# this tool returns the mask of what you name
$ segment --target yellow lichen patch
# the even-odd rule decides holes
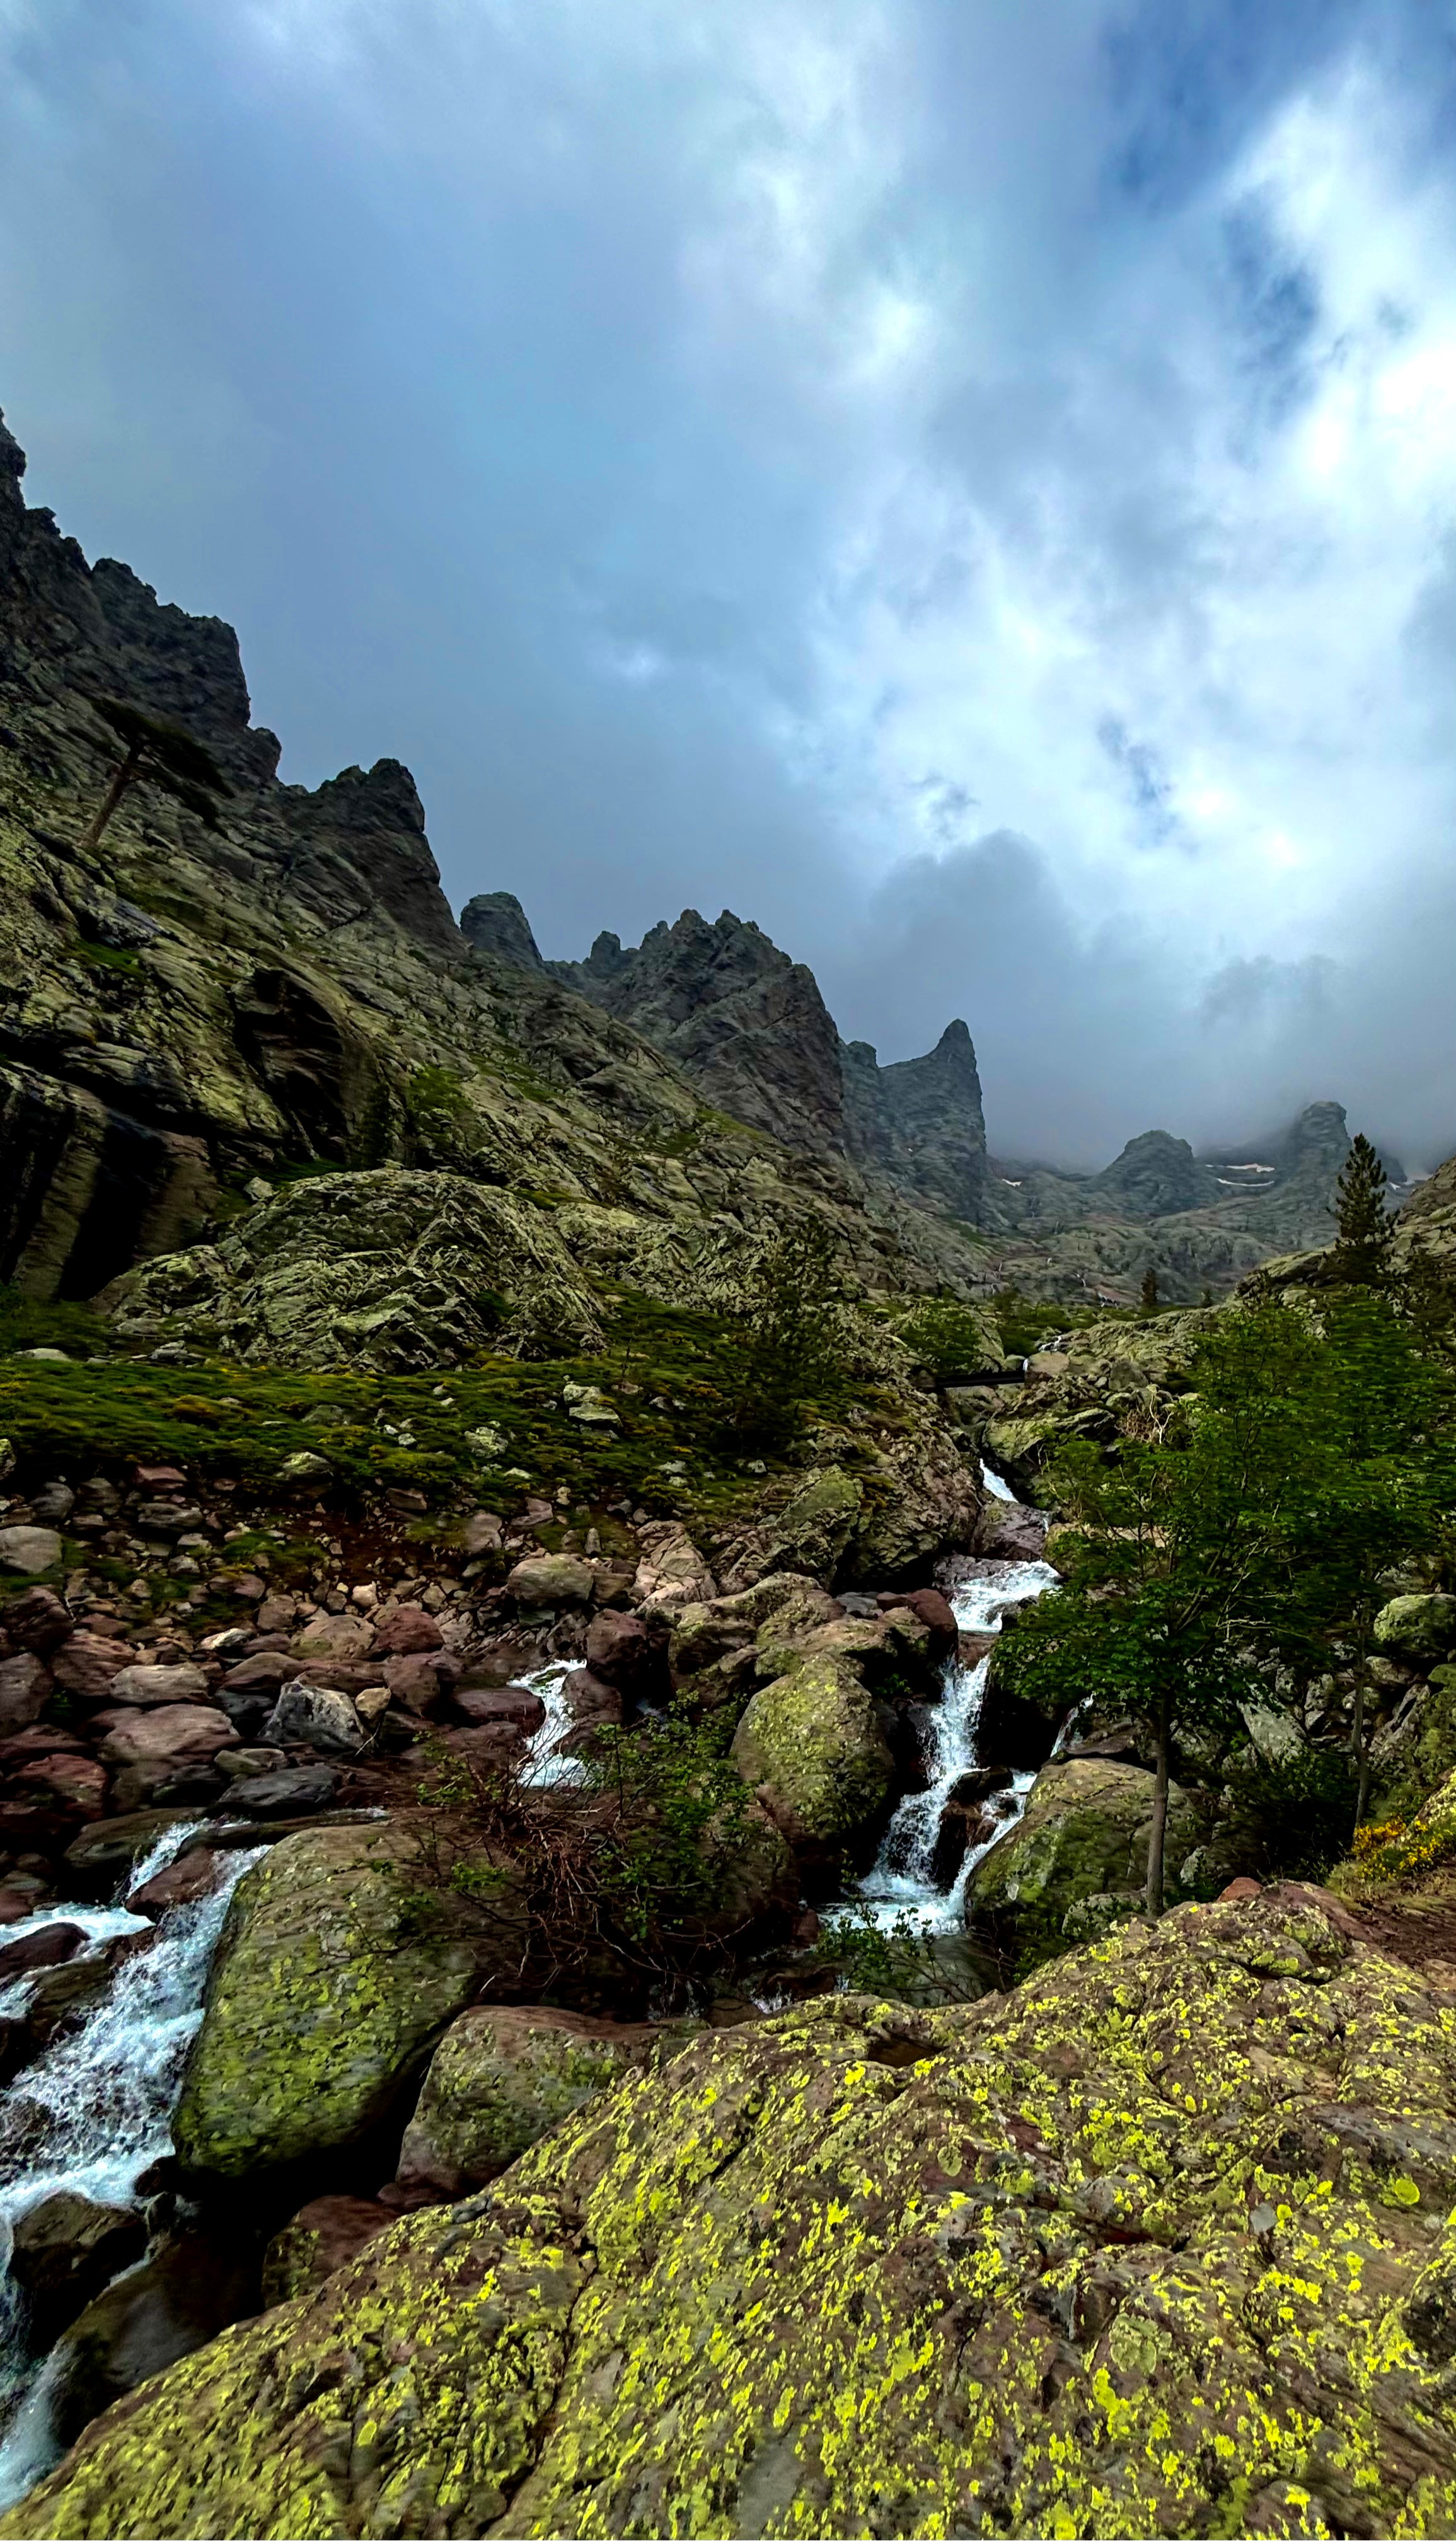
[[[1456,2527],[1456,2428],[1446,2384],[1456,2340],[1456,2085],[1452,2021],[1404,1970],[1344,1938],[1306,1899],[1271,1894],[1125,1929],[1006,1997],[934,2013],[842,1996],[696,2042],[657,2072],[636,2074],[531,2148],[489,2194],[398,2226],[315,2296],[229,2334],[101,2419],[58,2473],[0,2524],[0,2536],[761,2536],[1061,2534],[1107,2541],[1260,2533],[1437,2536]]]

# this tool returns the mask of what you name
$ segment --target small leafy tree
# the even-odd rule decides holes
[[[1335,1278],[1351,1283],[1379,1286],[1389,1276],[1392,1259],[1393,1225],[1387,1202],[1387,1177],[1380,1156],[1362,1132],[1353,1138],[1338,1181],[1336,1201],[1337,1239],[1331,1270]]]
[[[123,743],[123,755],[81,843],[83,850],[94,850],[129,790],[143,780],[165,791],[214,829],[217,825],[216,796],[232,790],[214,757],[183,728],[125,701],[102,696],[92,700],[96,710]]]
[[[843,1362],[844,1346],[835,1234],[825,1221],[816,1217],[793,1224],[764,1248],[748,1285],[743,1350],[735,1374],[733,1427],[743,1436],[769,1442],[791,1433],[805,1406],[835,1381]]]

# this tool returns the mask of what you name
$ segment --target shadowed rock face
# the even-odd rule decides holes
[[[1456,2129],[1450,2014],[1413,1973],[1355,1940],[1335,1902],[1292,1887],[1128,1926],[999,1997],[933,2013],[848,1996],[705,2038],[568,2118],[481,2196],[401,2221],[312,2293],[238,2328],[95,2422],[59,2470],[0,2524],[10,2537],[276,2532],[594,2534],[1449,2532],[1456,2521],[1456,2450],[1447,2390],[1456,2320]]]

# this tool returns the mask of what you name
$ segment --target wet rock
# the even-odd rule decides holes
[[[13,1872],[0,1881],[0,1928],[28,1921],[36,1911],[49,1900],[51,1891],[47,1882],[36,1875]]]
[[[82,1897],[109,1896],[135,1862],[145,1857],[168,1830],[186,1819],[190,1813],[180,1808],[160,1807],[124,1813],[84,1830],[67,1846],[64,1857]]]
[[[573,1724],[559,1742],[560,1753],[589,1756],[595,1749],[601,1731],[620,1728],[622,1721],[622,1698],[619,1690],[595,1676],[588,1668],[572,1671],[561,1683],[561,1700]]]
[[[931,1850],[929,1872],[931,1884],[943,1893],[953,1887],[967,1852],[989,1842],[997,1832],[997,1821],[982,1806],[948,1802],[944,1808]]]
[[[204,1670],[191,1663],[172,1664],[134,1664],[121,1668],[105,1689],[108,1703],[142,1706],[200,1704],[208,1698],[209,1682]]]
[[[0,1730],[18,1729],[37,1719],[49,1699],[55,1681],[43,1660],[35,1652],[21,1651],[0,1660]]]
[[[264,1743],[275,1745],[306,1744],[326,1754],[352,1756],[360,1753],[369,1740],[353,1704],[345,1694],[296,1681],[283,1688],[261,1733]]]
[[[984,1765],[1021,1771],[1037,1769],[1050,1760],[1059,1731],[1074,1707],[1071,1701],[1050,1713],[1013,1690],[998,1663],[994,1647],[983,1696],[977,1735],[977,1753]]]
[[[455,1709],[472,1725],[485,1726],[506,1721],[528,1738],[534,1736],[545,1723],[546,1706],[540,1696],[524,1686],[510,1686],[498,1690],[473,1689],[458,1691],[453,1698]]]
[[[461,1663],[452,1655],[439,1650],[385,1658],[379,1672],[392,1697],[421,1718],[438,1715],[445,1708],[461,1671]]]
[[[877,1601],[884,1612],[907,1608],[929,1634],[928,1659],[937,1667],[957,1655],[958,1628],[953,1610],[944,1595],[933,1587],[883,1593]]]
[[[224,1866],[222,1856],[205,1846],[195,1846],[181,1854],[148,1881],[127,1893],[125,1904],[130,1913],[158,1918],[176,1906],[187,1904],[212,1893],[219,1884]]]
[[[1016,1561],[1034,1561],[1044,1559],[1047,1537],[1047,1518],[1041,1511],[993,1498],[986,1501],[974,1538],[976,1554],[983,1559]]]
[[[589,1564],[567,1554],[528,1556],[515,1564],[505,1582],[506,1590],[520,1606],[530,1609],[553,1609],[590,1603],[594,1576]]]
[[[373,1647],[375,1654],[399,1656],[442,1650],[445,1638],[437,1620],[420,1605],[405,1603],[379,1619],[375,1625]]]
[[[53,1921],[18,1936],[0,1947],[0,1984],[8,1985],[20,1976],[67,1962],[85,1946],[86,1934],[82,1926],[63,1921]]]
[[[400,2215],[371,2199],[348,2195],[330,2195],[318,2198],[303,2207],[268,2244],[262,2263],[261,2293],[265,2307],[316,2291],[326,2279],[358,2254],[372,2239],[398,2221]]]
[[[230,2236],[198,2229],[163,2244],[90,2302],[63,2337],[55,2357],[53,2422],[57,2438],[69,2445],[102,2411],[164,2368],[211,2342],[225,2326],[258,2309],[258,2262],[253,2251]]]
[[[141,2257],[148,2237],[142,2215],[128,2209],[98,2203],[71,2191],[57,2191],[19,2216],[14,2228],[11,2273],[26,2297],[29,2336],[37,2352],[50,2348],[62,2332],[119,2272]]]
[[[267,1820],[305,1815],[330,1806],[338,1790],[338,1776],[326,1767],[299,1766],[248,1777],[229,1782],[218,1803],[230,1815],[240,1815],[249,1819]]]
[[[841,1659],[807,1658],[756,1693],[738,1724],[731,1751],[733,1761],[807,1869],[826,1874],[845,1854],[865,1860],[890,1812],[894,1765],[868,1691],[856,1672]]]
[[[0,1568],[22,1573],[38,1574],[55,1568],[61,1563],[63,1549],[60,1535],[52,1529],[41,1526],[12,1525],[0,1527]]]
[[[231,1903],[174,2126],[178,2153],[190,2168],[235,2177],[357,2142],[386,2117],[407,2083],[434,2030],[464,2007],[480,1977],[475,1945],[448,1930],[421,1934],[410,1909],[411,1889],[421,1876],[420,1857],[407,1832],[388,1825],[303,1833],[283,1839],[240,1882]],[[254,1782],[233,1795],[242,1802],[260,1787]]]
[[[656,2025],[624,2026],[546,2007],[492,2007],[469,2010],[453,2023],[434,2054],[400,2150],[398,2177],[403,2187],[423,2186],[452,2199],[496,2176],[544,2134],[647,2062],[663,2033]]]

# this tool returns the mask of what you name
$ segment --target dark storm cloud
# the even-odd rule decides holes
[[[259,717],[276,725],[296,778],[394,752],[415,767],[450,890],[518,890],[547,950],[579,953],[603,924],[629,937],[688,904],[751,914],[818,970],[843,1027],[903,1055],[963,1012],[981,1048],[998,1146],[1099,1158],[1148,1123],[1218,1137],[1328,1093],[1396,1143],[1434,1154],[1456,1144],[1456,1057],[1443,1017],[1456,926],[1446,872],[1455,775],[1456,227],[1450,173],[1452,87],[1441,15],[1414,1],[985,0],[0,0],[0,399],[33,456],[32,489],[93,552],[122,553],[168,597],[238,622]]]

